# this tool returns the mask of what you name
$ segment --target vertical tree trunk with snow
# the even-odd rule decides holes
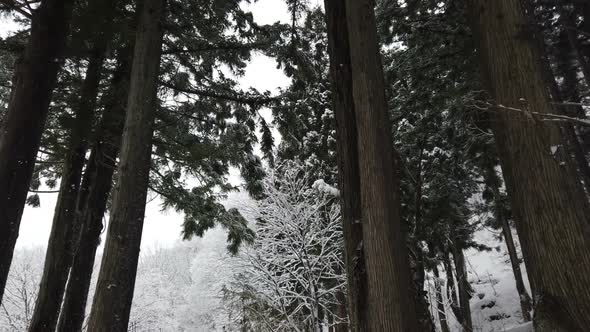
[[[454,248],[453,253],[455,267],[456,271],[458,287],[460,309],[461,313],[461,323],[464,332],[472,332],[473,328],[470,305],[470,300],[472,296],[472,289],[469,283],[467,275],[465,258],[462,249],[458,249]]]
[[[41,137],[45,124],[52,93],[60,66],[59,56],[65,46],[72,9],[73,0],[43,0],[33,12],[30,34],[26,49],[16,65],[14,85],[7,112],[0,133],[0,298],[1,302],[19,230],[20,223]]]
[[[436,294],[437,308],[438,316],[442,332],[450,332],[446,314],[445,307],[442,294],[442,281],[439,274],[438,267],[436,265],[433,269],[435,280],[435,288]]]
[[[352,331],[367,331],[367,295],[366,275],[364,271],[364,256],[361,249],[362,239],[360,184],[360,174],[358,160],[356,118],[352,90],[352,78],[345,4],[344,0],[325,0],[325,7],[328,37],[328,49],[330,57],[330,67],[332,99],[336,123],[337,139],[338,174],[345,249],[345,256],[348,291],[347,300],[349,326]]]
[[[74,235],[76,244],[62,306],[56,331],[64,332],[81,331],[85,315],[86,304],[98,245],[103,227],[102,222],[112,184],[113,174],[116,166],[115,162],[120,148],[129,89],[129,79],[131,67],[131,48],[124,48],[119,50],[117,57],[117,67],[110,82],[110,87],[106,96],[105,109],[101,120],[81,185],[76,209],[78,230]]]
[[[458,307],[457,288],[453,272],[453,268],[448,253],[443,253],[443,262],[446,274],[447,284],[447,297],[449,301],[452,310],[457,317],[461,312],[457,313],[455,307],[459,308]]]
[[[147,0],[141,3],[141,13],[135,45],[126,120],[121,149],[121,156],[118,171],[119,179],[113,202],[113,208],[110,219],[105,249],[89,321],[88,331],[126,331],[132,302],[144,217],[150,167],[154,119],[157,106],[157,85],[163,32],[162,27],[164,0]]]
[[[525,287],[520,267],[520,263],[516,249],[510,226],[507,218],[502,218],[502,230],[509,254],[511,262],[513,273],[515,277],[516,286],[519,296],[522,313],[524,321],[531,321],[530,311],[532,310],[532,305],[530,296],[527,291]]]
[[[525,21],[520,0],[471,0],[471,16],[475,41],[479,46],[483,74],[490,93],[496,104],[524,110],[520,113],[498,106],[492,113],[492,125],[511,201],[535,300],[535,325],[537,331],[568,331],[583,330],[590,326],[590,262],[590,208],[576,174],[575,165],[562,146],[563,142],[558,125],[535,117],[527,111],[545,114],[553,112],[543,79],[535,48],[526,38]]]
[[[426,273],[424,263],[424,254],[420,242],[409,236],[408,246],[410,249],[410,267],[413,276],[411,282],[413,298],[415,302],[416,314],[420,330],[426,332],[430,331],[435,332],[435,325],[430,310],[430,306],[426,299],[427,292],[424,291]],[[422,197],[423,181],[422,162],[419,162],[418,168],[416,174],[415,212],[414,231],[418,228],[422,221]],[[419,159],[421,161],[425,149],[420,148]],[[429,245],[430,252],[434,255],[434,249],[432,245]]]
[[[76,203],[81,180],[92,123],[99,86],[104,56],[104,47],[100,47],[90,59],[83,84],[80,92],[75,124],[71,131],[69,144],[57,202],[47,249],[43,274],[33,316],[28,331],[45,331],[54,329],[57,321],[64,290],[73,253],[73,238],[74,220],[76,212]]]
[[[399,186],[395,177],[393,141],[391,135],[391,123],[388,117],[385,93],[385,87],[373,5],[373,1],[365,0],[345,0],[352,73],[353,91],[358,138],[358,157],[359,161],[363,235],[362,248],[365,258],[365,268],[367,276],[367,289],[368,293],[366,307],[367,331],[417,331],[417,325],[410,287],[410,272],[404,234],[399,214]]]

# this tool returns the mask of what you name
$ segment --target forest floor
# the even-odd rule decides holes
[[[470,300],[474,332],[498,332],[502,331],[521,332],[533,331],[531,325],[524,322],[521,311],[519,299],[506,246],[503,241],[499,239],[500,232],[493,229],[483,228],[475,233],[475,241],[493,249],[489,251],[478,251],[472,248],[465,253],[469,281],[474,291],[474,295]],[[461,331],[460,326],[452,314],[446,302],[451,331]],[[530,290],[524,262],[521,267],[525,284]],[[431,288],[428,293],[433,294],[434,281],[430,278],[427,284]],[[430,297],[431,305],[435,304],[434,297]],[[517,243],[519,254],[521,248]],[[518,238],[514,232],[515,241]],[[429,278],[434,277],[430,274]],[[435,311],[431,312],[436,315]]]

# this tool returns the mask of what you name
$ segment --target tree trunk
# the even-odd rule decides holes
[[[460,303],[457,294],[457,289],[458,289],[454,275],[453,270],[454,270],[453,266],[449,257],[450,253],[443,253],[443,261],[445,269],[447,282],[447,297],[450,303],[450,307],[458,322],[461,324],[463,323],[463,316],[461,310]]]
[[[104,57],[104,47],[91,57],[80,93],[79,105],[76,111],[76,122],[72,130],[65,165],[60,186],[60,190],[55,210],[52,227],[47,248],[44,268],[34,312],[28,331],[45,331],[54,329],[57,321],[64,290],[73,253],[73,226],[76,210],[76,203],[81,180],[96,102]]]
[[[1,129],[0,146],[0,223],[0,302],[1,302],[19,230],[20,223],[41,137],[45,124],[52,93],[61,63],[58,59],[65,45],[72,9],[72,0],[43,0],[39,6],[33,13],[29,40],[23,55],[16,64],[14,84],[7,112]]]
[[[513,238],[511,229],[507,218],[501,218],[502,226],[502,230],[509,254],[510,259],[515,279],[517,289],[519,296],[524,321],[530,321],[531,317],[530,312],[532,309],[531,299],[525,287],[520,267],[520,263]]]
[[[442,294],[442,282],[439,275],[438,266],[435,266],[433,270],[435,278],[436,296],[437,306],[437,310],[442,332],[450,332],[449,326],[447,320],[444,302]]]
[[[76,210],[76,222],[78,230],[75,234],[76,244],[62,307],[56,331],[64,332],[81,331],[84,319],[87,299],[98,245],[103,227],[102,220],[105,213],[109,195],[111,191],[113,174],[116,166],[116,159],[120,148],[128,97],[131,55],[130,48],[125,48],[119,51],[117,68],[110,82],[110,89],[106,96],[105,109],[89,159],[80,190]]]
[[[447,292],[448,298],[451,303],[458,303],[457,294],[456,290],[457,288],[455,280],[453,273],[453,267],[449,258],[449,254],[445,252],[443,259],[447,280]]]
[[[409,256],[412,275],[411,285],[412,299],[414,302],[416,317],[419,331],[424,332],[435,332],[435,326],[429,308],[429,304],[427,300],[427,292],[424,290],[425,278],[424,255],[418,243],[413,243],[413,247],[409,250],[415,254]]]
[[[114,197],[105,248],[88,326],[88,331],[126,331],[128,324],[135,282],[147,195],[151,157],[153,127],[157,105],[157,83],[162,41],[162,25],[164,0],[146,0],[143,5],[136,38],[125,128],[122,141],[120,163],[118,169],[119,179]]]
[[[431,316],[428,303],[426,297],[428,292],[424,291],[425,277],[424,254],[419,242],[413,236],[409,236],[407,243],[410,253],[409,258],[412,275],[411,286],[419,330],[426,332],[435,332],[435,325]],[[422,199],[423,181],[422,170],[423,166],[421,161],[424,151],[420,146],[420,151],[418,160],[420,160],[416,174],[415,215],[415,219],[412,233],[415,234],[416,229],[419,228],[422,222]],[[434,246],[429,243],[429,251],[434,256]]]
[[[535,117],[528,110],[544,114],[553,112],[537,59],[535,47],[525,40],[526,36],[524,15],[519,0],[471,0],[475,43],[479,43],[483,75],[489,91],[497,106],[492,114],[492,126],[511,201],[535,300],[535,325],[537,331],[581,331],[590,325],[590,262],[590,208],[576,174],[575,165],[564,148],[558,125]]]
[[[373,2],[368,0],[345,0],[352,72],[353,92],[358,138],[358,154],[360,174],[363,234],[362,248],[364,252],[368,291],[366,307],[367,331],[417,331],[417,325],[410,287],[410,272],[403,228],[399,214],[399,185],[395,176],[394,153],[391,131],[392,126],[387,111],[384,79],[378,42]]]
[[[501,186],[500,178],[492,164],[488,164],[485,169],[484,176],[493,193],[494,199],[494,213],[496,220],[501,223],[503,236],[506,243],[516,284],[516,288],[519,296],[524,321],[530,321],[531,319],[530,312],[532,308],[531,298],[526,289],[520,267],[520,263],[509,222],[509,221],[504,212],[501,201],[500,184]]]
[[[334,324],[333,331],[336,332],[349,332],[349,324],[345,322],[348,316],[347,314],[346,301],[346,295],[342,292],[337,292],[337,300],[340,302],[335,305],[335,317],[342,321],[342,322]]]
[[[330,57],[330,72],[331,78],[332,100],[335,115],[337,138],[338,175],[343,226],[344,243],[347,281],[347,302],[350,331],[367,331],[367,291],[364,256],[362,250],[362,238],[360,184],[360,174],[358,162],[356,119],[352,90],[352,77],[349,50],[348,29],[347,31],[345,4],[343,0],[325,0],[325,4],[328,38],[328,49]]]
[[[464,255],[462,249],[457,248],[453,248],[453,254],[457,278],[459,298],[459,301],[462,319],[461,323],[464,332],[472,332],[473,328],[470,305],[470,300],[472,296],[472,289],[468,281]]]

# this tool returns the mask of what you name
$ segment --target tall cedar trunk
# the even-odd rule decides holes
[[[338,292],[336,296],[338,302],[335,306],[334,311],[335,309],[335,316],[343,322],[334,325],[333,330],[335,332],[349,332],[349,325],[346,321],[348,316],[347,313],[346,300],[346,296],[344,292]]]
[[[437,308],[438,315],[441,328],[441,332],[450,332],[446,314],[444,302],[442,294],[442,281],[439,274],[438,267],[436,265],[433,269],[435,280]]]
[[[458,303],[457,295],[456,288],[457,290],[455,279],[454,277],[452,264],[448,252],[443,255],[443,261],[446,274],[447,282],[447,294],[448,300],[452,303]]]
[[[410,249],[410,265],[412,273],[412,290],[419,330],[424,332],[435,331],[435,326],[429,309],[429,305],[426,299],[427,292],[424,291],[425,277],[424,254],[420,244],[415,239],[410,236],[407,242]],[[419,162],[416,174],[415,215],[415,220],[413,228],[413,233],[422,221],[422,202],[423,178],[422,174],[423,164]],[[422,160],[424,149],[420,149],[420,152],[418,160]],[[435,251],[431,250],[431,253]]]
[[[449,259],[450,253],[443,253],[443,261],[445,269],[447,282],[447,297],[450,303],[450,307],[458,322],[462,324],[463,320],[463,316],[461,311],[460,304],[457,294],[457,286],[453,271],[454,269],[450,257]]]
[[[515,278],[516,286],[519,296],[524,321],[530,321],[531,319],[530,311],[532,310],[532,305],[530,296],[527,291],[525,287],[520,267],[520,263],[508,219],[504,217],[501,219],[502,225],[502,230],[509,254],[513,272]]]
[[[64,332],[81,331],[84,319],[87,299],[97,250],[103,225],[102,220],[105,213],[109,194],[111,190],[113,174],[116,166],[116,159],[120,148],[129,89],[129,79],[131,68],[131,53],[129,48],[125,48],[119,51],[117,68],[111,80],[110,88],[105,98],[104,112],[83,178],[76,209],[78,229],[76,236],[76,248],[70,271],[60,316],[56,331]]]
[[[58,198],[55,210],[53,224],[48,243],[44,269],[36,304],[29,331],[45,331],[49,328],[53,330],[57,322],[75,247],[77,229],[75,221],[79,212],[77,205],[83,169],[92,128],[102,69],[104,62],[108,43],[112,35],[112,29],[104,26],[112,17],[112,1],[104,2],[91,2],[88,7],[96,13],[96,22],[89,26],[88,30],[92,47],[86,72],[86,76],[81,88],[76,115],[76,123],[71,132],[67,156]]]
[[[29,40],[26,49],[16,65],[12,91],[7,113],[4,119],[0,139],[0,302],[1,302],[19,230],[20,223],[41,137],[45,124],[52,93],[61,63],[58,59],[65,45],[65,41],[68,34],[73,0],[43,0],[39,6],[33,13]]]
[[[328,36],[328,49],[330,57],[330,68],[332,95],[332,102],[336,119],[338,169],[344,240],[347,282],[347,301],[349,324],[351,331],[367,331],[367,290],[364,257],[361,244],[363,238],[361,221],[360,173],[358,163],[357,134],[355,112],[352,90],[352,77],[349,50],[348,29],[347,31],[345,4],[343,0],[325,0],[325,6]]]
[[[399,186],[394,169],[394,153],[391,132],[391,123],[387,113],[384,79],[378,42],[373,2],[369,0],[345,0],[352,72],[353,92],[358,138],[358,155],[360,174],[363,234],[362,248],[364,252],[368,291],[366,307],[367,331],[417,331],[417,325],[410,287],[410,271],[405,243],[405,236],[399,214]]]
[[[538,119],[526,112],[549,113],[553,111],[544,84],[535,48],[526,39],[525,23],[520,0],[472,0],[471,18],[482,62],[482,69],[490,94],[497,104],[524,110],[519,112],[498,107],[491,113],[493,129],[511,201],[535,300],[535,326],[538,331],[581,331],[590,325],[590,262],[590,212],[586,198],[576,175],[575,165],[563,148],[559,128],[556,124]]]
[[[422,250],[417,243],[414,243],[412,248],[409,250],[414,252],[414,255],[410,255],[411,268],[413,279],[412,277],[411,290],[415,308],[418,327],[418,330],[422,332],[435,332],[435,326],[429,309],[429,304],[426,297],[428,293],[424,290],[425,278],[424,256]]]
[[[471,318],[470,300],[472,296],[472,289],[468,281],[465,258],[462,249],[453,248],[453,254],[458,286],[459,301],[462,319],[461,324],[464,332],[469,332],[473,331],[472,316]]]
[[[502,232],[508,251],[515,280],[517,292],[518,292],[520,301],[523,318],[526,321],[530,321],[531,317],[530,312],[532,308],[531,298],[525,287],[519,260],[510,225],[507,217],[501,204],[500,179],[492,164],[487,164],[484,175],[493,193],[494,201],[494,215],[496,219],[502,226]]]
[[[128,324],[135,282],[145,209],[151,159],[153,128],[157,103],[157,85],[162,39],[162,25],[164,0],[146,0],[143,5],[136,38],[125,127],[122,141],[120,163],[118,169],[119,180],[113,201],[113,208],[110,218],[107,239],[89,321],[88,331],[126,331]]]
[[[67,155],[64,169],[47,249],[44,268],[36,303],[29,330],[41,332],[54,329],[57,322],[66,282],[73,253],[73,229],[76,210],[76,205],[85,159],[99,87],[102,67],[104,59],[104,49],[99,49],[91,58],[87,67],[85,79],[82,85],[78,107],[76,111],[76,122],[71,132]]]

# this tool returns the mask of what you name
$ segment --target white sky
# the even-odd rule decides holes
[[[142,249],[169,246],[180,240],[181,225],[183,221],[182,216],[173,211],[161,211],[158,199],[148,201],[142,240]],[[37,208],[26,207],[22,219],[19,237],[17,243],[17,248],[37,246],[46,246],[50,231],[57,194],[40,194],[41,207]],[[260,54],[256,54],[247,68],[244,77],[239,80],[243,88],[253,87],[261,91],[268,90],[275,92],[279,87],[286,87],[289,83],[288,78],[277,68],[274,60]],[[260,24],[271,24],[277,21],[288,22],[289,16],[284,0],[260,0],[255,3],[243,6],[252,12],[256,21]],[[0,21],[0,37],[4,37],[11,31],[16,29],[15,25]],[[235,179],[239,178],[234,171],[231,177]],[[269,114],[268,110],[262,113],[265,117]],[[322,2],[318,0],[312,0],[312,1]]]

